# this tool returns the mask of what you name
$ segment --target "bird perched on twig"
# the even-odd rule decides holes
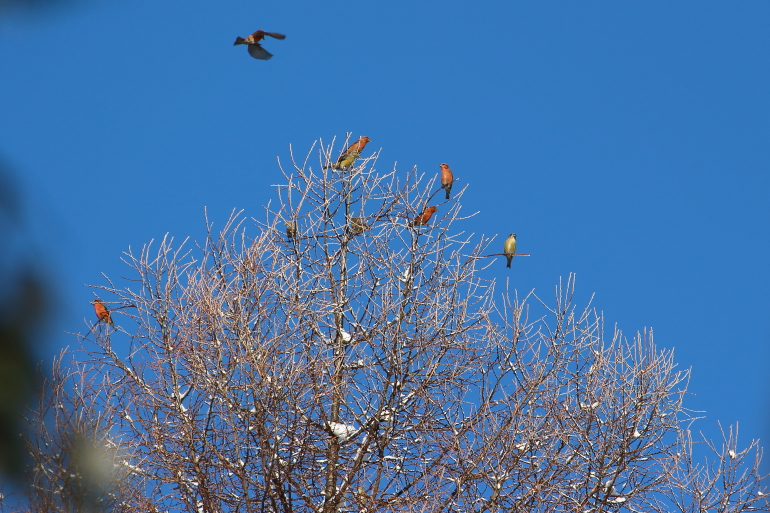
[[[114,328],[116,328],[112,319],[110,311],[100,298],[98,298],[91,302],[94,307],[95,312],[98,318],[97,323],[103,321],[107,323]]]
[[[369,228],[367,224],[364,222],[364,218],[355,216],[357,217],[351,217],[350,222],[350,231],[353,236],[359,235]]]
[[[427,224],[430,220],[433,214],[438,211],[437,207],[433,206],[429,206],[425,208],[422,214],[418,215],[414,220],[413,223],[414,226],[422,226]]]
[[[286,221],[285,226],[286,224],[286,234],[289,241],[296,238],[298,234],[296,222],[292,221]]]
[[[512,260],[516,252],[516,234],[510,234],[506,240],[504,244],[504,253],[507,259],[507,268],[510,268]]]
[[[360,157],[361,153],[368,142],[372,142],[367,136],[361,136],[358,141],[352,144],[342,153],[334,164],[330,166],[325,166],[324,169],[332,168],[342,170],[349,167]]]
[[[453,174],[450,168],[446,163],[440,164],[441,172],[441,188],[446,191],[446,200],[449,200],[453,181]]]
[[[283,34],[271,32],[266,32],[262,30],[258,30],[246,38],[237,37],[234,45],[238,45],[243,44],[248,45],[248,52],[253,58],[263,60],[268,60],[274,56],[263,48],[259,43],[266,36],[282,40],[287,37]]]

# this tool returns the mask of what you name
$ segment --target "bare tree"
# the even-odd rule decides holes
[[[688,374],[675,368],[672,351],[656,349],[649,331],[628,340],[618,331],[605,340],[602,316],[590,306],[579,310],[573,303],[574,279],[558,286],[554,306],[532,293],[521,298],[511,289],[497,295],[494,281],[483,280],[477,271],[497,261],[485,257],[493,240],[457,231],[468,218],[460,213],[464,189],[442,204],[427,224],[415,223],[439,189],[433,177],[375,169],[377,155],[363,158],[348,170],[323,169],[335,160],[331,147],[320,147],[318,166],[309,165],[314,152],[282,169],[285,182],[277,187],[278,201],[266,207],[264,219],[249,221],[237,213],[216,233],[211,222],[203,245],[176,244],[168,237],[124,258],[136,275],[124,284],[98,287],[114,307],[132,306],[114,314],[117,330],[102,322],[83,337],[89,361],[81,368],[114,436],[122,440],[122,466],[143,483],[144,499],[123,497],[123,507],[139,511],[164,510],[200,512],[255,512],[564,511],[586,513],[608,511],[757,511],[767,506],[757,471],[761,452],[755,441],[739,451],[736,426],[720,445],[701,445],[714,455],[697,466],[691,431],[692,414],[682,406]]]
[[[65,367],[63,358],[69,354],[65,350],[54,362],[50,376],[44,380],[38,405],[28,413],[24,441],[31,463],[27,471],[28,483],[8,501],[0,501],[4,510],[46,512],[83,512],[128,511],[131,505],[142,504],[143,489],[142,478],[129,466],[130,455],[120,433],[113,431],[118,401],[107,395],[113,387],[94,374],[90,365],[72,360]]]

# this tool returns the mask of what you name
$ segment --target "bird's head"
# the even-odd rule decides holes
[[[427,206],[426,212],[434,213],[438,211],[437,207],[433,206],[429,206],[428,208]]]
[[[514,239],[516,238],[516,234],[514,233],[513,233],[509,235],[509,238],[514,238]]]
[[[442,163],[439,165],[441,169],[448,169],[449,167],[446,163]]]
[[[372,141],[366,136],[361,136],[360,139],[361,143],[363,143],[365,144]]]
[[[103,303],[101,299],[97,298],[95,299],[89,303],[93,305],[97,304],[101,304]]]

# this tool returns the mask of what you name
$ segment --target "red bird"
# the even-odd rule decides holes
[[[94,306],[94,309],[98,319],[97,323],[103,321],[109,324],[115,329],[114,323],[111,317],[110,310],[106,306],[101,299],[98,298],[91,302]]]
[[[446,199],[449,200],[453,181],[453,174],[450,168],[446,163],[440,164],[441,172],[441,188],[446,191]]]
[[[325,167],[324,169],[332,168],[341,170],[349,167],[354,164],[356,160],[360,157],[361,153],[368,142],[372,141],[366,136],[361,136],[358,141],[352,144],[340,155],[335,164]]]
[[[259,43],[266,36],[282,40],[286,38],[286,36],[280,33],[266,32],[262,30],[258,30],[246,38],[237,37],[234,45],[238,45],[243,44],[248,45],[248,52],[253,58],[263,60],[268,60],[274,56],[263,48]]]
[[[427,224],[430,220],[433,214],[438,211],[437,207],[433,206],[429,206],[424,210],[422,214],[419,215],[414,219],[413,224],[416,226],[422,226]]]

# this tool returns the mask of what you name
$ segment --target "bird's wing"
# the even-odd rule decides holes
[[[282,40],[286,38],[286,37],[284,34],[268,32],[264,32],[265,35],[278,39]]]
[[[264,49],[261,45],[257,44],[249,44],[248,47],[248,51],[251,56],[256,59],[264,60],[268,60],[274,56]]]

